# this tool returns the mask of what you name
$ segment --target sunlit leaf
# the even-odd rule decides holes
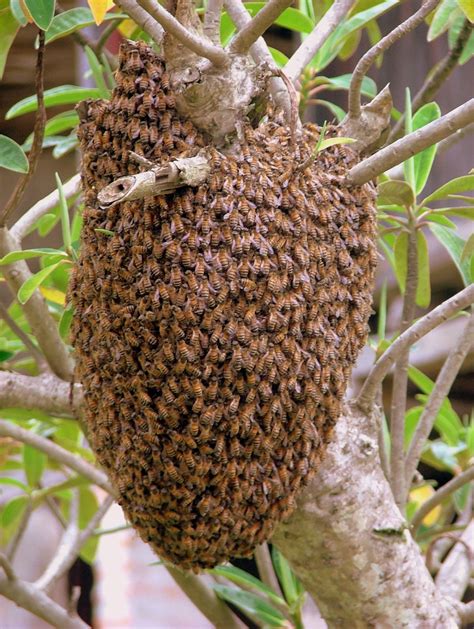
[[[474,4],[473,0],[457,0],[457,2],[459,6],[468,20],[472,23],[474,23]]]
[[[431,485],[426,484],[415,488],[410,491],[409,498],[411,502],[415,503],[418,509],[436,492]],[[423,518],[422,523],[426,526],[433,526],[438,520],[442,512],[440,504],[433,509]]]
[[[237,585],[258,590],[267,596],[276,603],[281,606],[285,606],[286,602],[270,588],[257,578],[245,571],[234,566],[220,566],[208,571],[211,574],[218,576],[224,577]]]
[[[64,85],[45,90],[44,97],[45,108],[60,105],[75,104],[82,100],[100,98],[100,94],[98,88],[88,88],[71,85]],[[37,98],[35,93],[35,95],[22,99],[10,108],[5,115],[6,120],[11,119],[37,110]]]
[[[22,482],[15,478],[4,477],[0,477],[0,485],[9,485],[14,486],[21,489],[26,493],[30,492],[29,491],[29,487]],[[1,488],[0,491],[1,493]]]
[[[93,15],[96,24],[99,25],[103,22],[107,11],[114,6],[113,0],[87,0],[89,6]]]

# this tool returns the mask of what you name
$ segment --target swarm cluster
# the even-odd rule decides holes
[[[366,338],[375,257],[374,191],[371,186],[347,188],[342,178],[356,160],[350,149],[338,145],[322,152],[306,170],[296,169],[313,150],[319,131],[310,125],[294,148],[288,128],[271,115],[256,128],[246,127],[240,156],[227,156],[208,146],[212,169],[208,182],[196,188],[184,188],[174,194],[125,203],[103,210],[97,206],[96,193],[119,176],[137,172],[138,166],[130,158],[130,149],[160,164],[179,156],[194,155],[206,142],[190,122],[180,119],[162,60],[143,44],[127,43],[122,47],[112,100],[84,103],[80,133],[85,204],[81,254],[68,291],[75,310],[72,336],[77,358],[77,373],[85,389],[86,418],[94,451],[120,493],[120,503],[142,538],[164,559],[193,570],[213,566],[233,556],[246,555],[270,536],[276,524],[292,510],[297,492],[318,465],[338,416],[352,366]]]

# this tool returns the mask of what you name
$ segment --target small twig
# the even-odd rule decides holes
[[[291,106],[288,92],[282,80],[275,77],[270,79],[270,83],[269,90],[276,106],[281,107],[288,119],[291,117]],[[252,19],[241,0],[224,0],[225,7],[234,25],[240,30],[250,23]],[[251,47],[249,51],[253,59],[257,64],[261,63],[272,69],[278,69],[264,39],[261,36]]]
[[[110,484],[105,474],[81,458],[64,449],[53,442],[30,431],[22,428],[8,421],[0,419],[0,436],[9,437],[15,440],[28,444],[44,453],[52,459],[68,467],[88,479],[93,483],[105,490],[109,494],[114,495],[114,489]]]
[[[171,35],[181,42],[184,46],[198,55],[207,59],[213,63],[216,67],[223,67],[228,61],[228,55],[221,47],[215,45],[204,38],[199,36],[187,29],[171,14],[155,0],[136,0],[140,7],[146,11]],[[125,0],[117,0],[123,5]]]
[[[405,418],[407,395],[409,352],[409,347],[405,348],[396,361],[394,371],[392,389],[390,420],[391,450],[390,457],[390,482],[395,500],[401,511],[403,511],[405,496],[405,463],[404,448]],[[415,299],[417,289],[418,275],[417,235],[415,222],[410,213],[407,259],[407,270],[402,315],[400,326],[400,333],[404,332],[409,328],[413,321],[416,306]]]
[[[220,21],[223,4],[223,0],[208,0],[206,12],[204,18],[203,31],[205,36],[213,43],[217,45],[220,43]]]
[[[419,420],[406,457],[405,474],[405,483],[409,487],[424,446],[428,438],[437,415],[457,376],[462,365],[474,342],[474,314],[471,315],[457,344],[450,352],[438,376],[434,387]]]
[[[382,173],[451,135],[474,121],[474,98],[473,98],[447,114],[382,149],[370,157],[362,161],[351,169],[346,178],[346,183],[350,185],[361,185],[373,179]]]
[[[77,509],[72,510],[75,500],[71,501],[71,512],[69,516],[69,523],[65,531],[59,548],[55,556],[41,577],[34,584],[41,590],[48,592],[54,585],[71,567],[75,561],[82,547],[93,534],[102,519],[114,502],[113,496],[107,496],[89,521],[87,525],[84,529],[80,530],[77,525]]]
[[[7,553],[7,558],[12,562],[15,556],[16,552],[25,532],[31,515],[33,510],[31,499],[26,507],[14,536],[9,546]]]
[[[376,362],[361,388],[356,404],[363,412],[370,412],[380,384],[389,372],[393,365],[404,350],[415,343],[429,332],[461,310],[471,305],[474,301],[474,284],[467,287],[437,307],[414,323],[410,328],[398,337]]]
[[[7,578],[7,579],[11,581],[16,580],[16,576],[12,566],[9,559],[8,558],[4,553],[0,552],[0,568],[2,568]]]
[[[468,40],[473,27],[471,23],[466,19],[453,48],[448,53],[432,70],[427,76],[422,86],[413,99],[412,106],[412,111],[413,115],[422,106],[431,100],[454,70]],[[386,143],[391,144],[403,134],[403,130],[405,119],[404,112],[394,126]]]
[[[7,309],[0,301],[0,316],[14,333],[23,343],[29,352],[36,361],[40,370],[43,371],[48,368],[47,364],[44,357],[37,347],[36,347],[27,334],[23,331],[9,314]]]
[[[263,7],[237,34],[233,39],[230,45],[230,51],[236,53],[242,54],[248,51],[251,47],[258,39],[275,21],[284,10],[292,4],[292,0],[269,0]]]
[[[20,242],[38,220],[56,206],[59,204],[59,193],[57,189],[37,202],[20,217],[10,230],[13,239]],[[74,196],[80,193],[81,176],[77,174],[63,184],[63,189],[66,199]]]
[[[284,69],[289,78],[295,83],[298,81],[301,74],[306,66],[327,40],[330,35],[341,22],[351,9],[356,0],[336,0],[324,15],[313,30],[298,48],[287,63]]]
[[[425,17],[439,4],[440,0],[425,0],[420,9],[408,19],[399,25],[364,54],[357,64],[352,76],[349,92],[348,101],[348,113],[349,117],[356,118],[360,116],[361,110],[361,102],[360,102],[362,82],[368,71],[379,55],[391,47],[394,43],[413,30],[424,21]]]
[[[37,102],[37,111],[35,121],[33,136],[33,140],[28,159],[29,169],[18,181],[7,202],[0,214],[0,228],[5,225],[11,213],[17,209],[20,203],[27,186],[34,174],[38,164],[42,148],[46,118],[46,113],[44,105],[44,59],[45,37],[44,31],[39,29],[39,43],[35,74],[35,83]]]
[[[254,556],[257,566],[260,578],[262,582],[272,589],[277,595],[282,596],[282,594],[279,582],[274,570],[269,549],[266,542],[256,547],[254,552]]]
[[[216,629],[241,629],[242,625],[227,605],[214,594],[199,577],[188,572],[185,572],[173,566],[167,564],[166,568],[172,577],[181,589],[212,624]]]
[[[147,33],[153,40],[156,44],[161,45],[164,35],[164,29],[150,14],[139,6],[135,0],[114,0],[114,3],[131,17],[135,23],[139,25],[143,31]]]

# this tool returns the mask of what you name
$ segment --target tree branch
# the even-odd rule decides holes
[[[109,494],[114,495],[114,490],[110,484],[105,474],[79,457],[64,449],[51,441],[33,433],[5,420],[0,419],[0,436],[9,437],[15,440],[28,444],[44,453],[52,459],[68,467],[103,489]]]
[[[16,579],[16,575],[12,566],[9,559],[4,553],[0,552],[0,567],[4,572],[8,580],[12,581]]]
[[[358,407],[367,412],[371,410],[379,386],[393,365],[404,350],[442,323],[458,312],[474,303],[474,284],[464,289],[437,307],[414,323],[409,329],[399,336],[376,362],[360,390],[356,403]]]
[[[413,99],[412,106],[413,115],[421,107],[430,101],[454,70],[468,40],[472,29],[472,24],[466,19],[453,48],[448,53],[428,74],[422,86]],[[403,132],[405,117],[404,112],[394,126],[386,143],[390,144],[401,136]]]
[[[39,43],[35,74],[35,84],[37,100],[37,111],[35,121],[33,136],[33,140],[28,159],[29,167],[28,172],[21,176],[0,215],[0,228],[5,225],[11,213],[16,210],[22,198],[28,184],[35,172],[38,164],[42,148],[46,118],[46,113],[44,105],[44,59],[45,37],[44,31],[39,29]]]
[[[336,0],[324,15],[312,31],[295,52],[284,67],[284,71],[291,80],[296,83],[304,69],[335,29],[342,21],[354,5],[355,0]]]
[[[227,605],[214,594],[199,577],[188,572],[185,572],[171,565],[166,564],[166,568],[177,584],[196,606],[210,621],[216,629],[241,629],[243,626]]]
[[[59,193],[57,189],[36,203],[20,217],[10,230],[11,237],[19,242],[29,233],[29,231],[38,220],[56,206],[59,204]],[[80,193],[81,175],[77,174],[63,184],[64,195],[66,199]]]
[[[233,39],[230,45],[230,51],[239,54],[247,52],[250,48],[258,39],[275,21],[284,10],[292,4],[292,0],[269,0],[263,7],[237,34]]]
[[[380,54],[384,52],[397,41],[410,32],[423,22],[424,18],[439,4],[440,0],[425,0],[420,9],[408,19],[399,25],[364,54],[357,64],[352,76],[348,98],[348,116],[351,118],[358,118],[361,113],[361,105],[360,101],[362,81],[370,68]]]
[[[27,376],[15,373],[0,371],[0,408],[16,407],[41,410],[54,416],[76,418],[80,416],[82,403],[82,386],[78,384],[74,385],[72,396],[71,391],[72,385],[61,380],[52,374],[46,374],[39,376]]]
[[[474,342],[474,314],[471,314],[463,332],[457,344],[452,350],[448,356],[437,378],[432,392],[419,420],[406,457],[405,474],[406,487],[409,488],[425,443],[428,438],[437,415],[456,378],[463,363]]]
[[[195,34],[187,29],[174,17],[155,0],[137,0],[137,3],[151,15],[168,33],[174,37],[190,50],[198,55],[207,59],[217,67],[225,66],[228,61],[228,55],[222,48]],[[118,0],[122,4],[125,0]]]
[[[444,595],[460,601],[468,585],[472,570],[472,557],[474,550],[474,518],[470,523],[454,545],[443,562],[436,576],[435,581],[438,591]]]
[[[155,43],[161,45],[164,35],[163,27],[157,21],[153,19],[151,15],[137,4],[136,0],[114,0],[114,3],[131,17],[137,25],[138,24],[144,32],[148,33]]]
[[[414,516],[411,523],[411,527],[414,535],[426,516],[448,496],[464,485],[474,480],[474,465],[473,465],[462,472],[440,488],[425,502],[421,506],[417,511]]]
[[[384,172],[452,134],[474,121],[474,98],[433,122],[380,150],[370,157],[362,161],[350,170],[346,178],[346,183],[354,185],[361,185],[373,179]]]
[[[64,380],[71,380],[73,372],[73,362],[65,345],[60,337],[56,323],[49,313],[47,305],[38,288],[22,308],[34,335],[49,365],[54,373]],[[21,260],[2,267],[2,271],[9,287],[15,297],[23,283],[31,276],[28,266],[24,260]],[[0,256],[4,256],[8,253],[22,249],[20,244],[14,240],[6,228],[0,228]]]
[[[396,503],[403,513],[405,495],[405,461],[404,450],[405,418],[407,395],[409,352],[410,348],[406,347],[401,353],[395,364],[392,387],[390,422],[391,450],[390,463],[390,482]],[[400,329],[401,334],[409,328],[413,321],[416,305],[415,301],[418,281],[418,265],[417,236],[415,222],[410,212],[407,257],[407,272],[403,302],[403,308]]]
[[[219,45],[220,41],[220,21],[223,4],[223,0],[208,0],[207,7],[204,18],[203,30],[204,34],[210,41],[216,45]]]
[[[288,119],[290,119],[290,112],[291,108],[289,94],[281,78],[271,77],[269,84],[269,89],[276,107],[281,107]],[[225,8],[236,28],[240,30],[250,23],[252,18],[244,6],[241,0],[224,0]],[[264,39],[261,36],[251,47],[249,51],[254,61],[258,64],[265,64],[271,69],[278,69]]]

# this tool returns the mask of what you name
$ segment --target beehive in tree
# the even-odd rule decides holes
[[[142,43],[123,44],[112,101],[92,101],[82,108],[80,132],[85,209],[80,259],[75,269],[69,291],[74,310],[73,333],[78,378],[84,384],[86,420],[93,449],[115,485],[127,518],[161,557],[185,568],[208,568],[235,556],[246,555],[271,535],[277,523],[291,512],[298,491],[320,462],[338,416],[352,366],[366,339],[375,257],[374,188],[369,184],[359,187],[345,185],[344,176],[358,158],[348,146],[332,146],[308,162],[319,136],[319,128],[308,124],[296,141],[282,116],[270,110],[257,124],[244,120],[232,147],[216,146],[188,120],[179,115],[163,60]],[[205,156],[210,168],[205,181],[198,186],[184,186],[169,194],[101,207],[96,195],[115,179],[141,170],[130,151],[162,165],[178,158]]]

